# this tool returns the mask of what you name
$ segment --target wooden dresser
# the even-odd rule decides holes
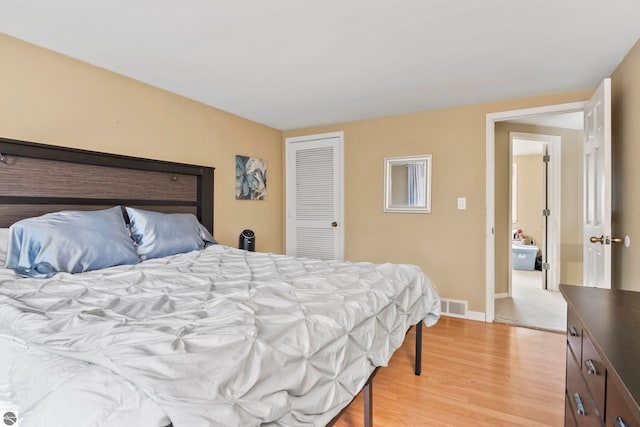
[[[568,304],[567,327],[567,361],[565,408],[565,426],[583,426],[640,427],[640,292],[624,291],[561,285],[560,289]]]

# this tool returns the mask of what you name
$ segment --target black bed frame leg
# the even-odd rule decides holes
[[[415,352],[416,350],[415,357],[415,375],[420,377],[421,373],[421,360],[422,338],[422,320],[416,326],[416,347]]]
[[[371,378],[366,384],[364,388],[364,427],[373,427],[373,395],[372,384],[373,382]]]

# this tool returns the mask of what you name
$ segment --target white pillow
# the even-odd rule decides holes
[[[9,228],[0,228],[0,268],[4,268],[6,259],[8,245],[10,233],[9,232]]]

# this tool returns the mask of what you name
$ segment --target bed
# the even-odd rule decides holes
[[[378,367],[385,366],[411,326],[437,322],[440,306],[438,295],[426,276],[415,266],[317,260],[243,251],[214,243],[202,249],[75,274],[59,273],[47,278],[19,278],[13,270],[0,269],[0,404],[19,411],[21,425],[188,426],[331,425],[363,387],[369,387]],[[191,213],[213,234],[213,168],[131,158],[0,139],[0,178],[3,184],[0,196],[0,229],[28,217],[67,209],[92,210],[123,206],[167,213]],[[419,356],[415,368],[419,375]]]

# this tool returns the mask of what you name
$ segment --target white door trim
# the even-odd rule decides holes
[[[285,253],[287,253],[287,236],[289,228],[289,213],[292,209],[290,195],[294,192],[295,183],[290,181],[287,177],[287,172],[289,169],[289,160],[292,144],[309,141],[334,138],[338,138],[338,150],[339,152],[338,171],[340,179],[338,200],[339,202],[338,235],[339,255],[339,259],[344,259],[344,132],[341,131],[326,133],[285,138],[285,233]]]
[[[495,164],[495,122],[508,120],[537,115],[581,111],[585,108],[586,101],[515,110],[492,113],[486,114],[486,189],[485,210],[486,214],[485,243],[485,289],[486,293],[485,322],[493,322],[495,314],[495,304],[494,300],[495,286]]]
[[[547,195],[551,214],[549,218],[547,232],[548,240],[546,257],[550,267],[547,279],[548,290],[559,291],[560,265],[561,209],[561,137],[556,135],[537,134],[518,132],[510,132],[510,139],[521,139],[533,141],[547,142],[548,150],[551,160],[549,166]],[[511,284],[511,275],[509,275],[509,295],[512,295]],[[511,268],[511,260],[509,260],[509,265]]]

